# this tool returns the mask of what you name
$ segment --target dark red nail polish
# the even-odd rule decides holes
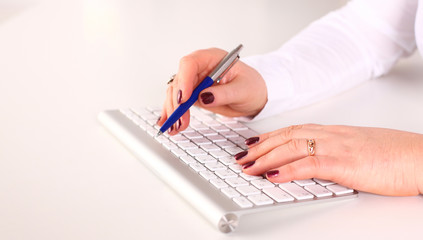
[[[157,123],[161,120],[161,116],[160,116],[157,121],[156,124],[159,124]]]
[[[175,125],[177,131],[178,130],[179,130],[182,124],[181,122],[181,118],[180,120],[179,118]]]
[[[181,104],[182,98],[182,92],[180,89],[177,94],[177,103],[180,104]]]
[[[174,127],[173,125],[168,129],[168,133],[171,133],[173,131]]]
[[[267,172],[266,175],[268,178],[272,178],[278,176],[279,174],[279,170],[271,170]]]
[[[242,168],[242,169],[246,169],[254,165],[255,163],[255,161],[251,161],[253,162],[249,162],[243,165]]]
[[[244,151],[242,152],[238,153],[233,157],[237,160],[239,160],[245,157],[248,153],[248,151]]]
[[[213,102],[214,100],[214,95],[210,92],[205,92],[200,95],[201,101],[205,104],[209,104]]]
[[[259,141],[259,137],[253,137],[246,139],[245,142],[246,145],[251,145],[258,142]]]

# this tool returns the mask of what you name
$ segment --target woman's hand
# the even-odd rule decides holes
[[[254,69],[240,61],[238,61],[226,74],[220,82],[202,91],[199,96],[199,100],[196,105],[216,113],[231,117],[246,116],[256,116],[262,109],[267,101],[267,91],[265,83],[260,74]],[[212,49],[200,50],[186,56],[180,60],[179,69],[172,83],[168,86],[166,98],[161,116],[156,124],[161,126],[180,104],[188,100],[193,90],[217,65],[223,58],[228,53],[223,50],[214,48]],[[180,131],[185,130],[189,123],[189,112],[186,112],[169,130],[169,134],[173,135]]]
[[[246,140],[249,150],[235,155],[237,162],[243,166],[243,171],[248,174],[253,175],[265,174],[268,179],[273,182],[284,182],[312,178],[319,178],[333,181],[348,187],[363,191],[386,195],[417,195],[423,192],[423,135],[389,129],[343,126],[327,126],[308,124],[289,127],[255,137]],[[307,145],[307,139],[315,139],[315,155],[310,157]]]

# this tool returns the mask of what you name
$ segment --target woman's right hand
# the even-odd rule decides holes
[[[263,78],[256,70],[239,60],[224,76],[219,84],[215,83],[210,87],[204,90],[200,93],[199,98],[195,105],[219,114],[230,117],[251,116],[257,115],[263,108],[267,101],[267,89]],[[181,58],[178,71],[174,78],[173,82],[168,85],[167,94],[161,116],[156,124],[161,126],[176,109],[181,104],[188,100],[194,89],[217,65],[228,52],[215,48],[199,50]],[[169,134],[173,135],[187,128],[189,124],[190,115],[188,110],[169,130]]]

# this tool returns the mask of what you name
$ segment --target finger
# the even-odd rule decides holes
[[[259,140],[255,139],[247,139],[249,140],[260,141],[253,146],[252,146],[246,151],[239,153],[234,156],[238,163],[241,164],[258,159],[258,158],[267,154],[274,149],[286,145],[284,148],[287,151],[297,151],[304,152],[304,150],[307,150],[307,139],[314,139],[318,137],[324,136],[324,132],[317,130],[304,128],[303,125],[299,125],[290,127],[279,133],[272,136],[267,136],[263,137],[262,135],[259,136]],[[280,156],[288,156],[293,153],[288,152]],[[300,147],[302,149],[296,149]]]
[[[255,160],[243,163],[243,170],[246,174],[253,175],[260,175],[270,170],[287,164],[296,161],[305,157],[309,155],[307,148],[307,139],[293,139],[284,144],[279,146],[273,149],[267,153],[261,156]],[[322,144],[326,144],[321,139],[320,142],[323,142]]]
[[[334,174],[337,170],[335,169],[337,165],[333,159],[329,158],[313,156],[308,156],[301,159],[279,167],[268,171],[265,175],[268,180],[272,182],[279,183],[288,182],[294,180],[300,180],[314,178],[318,178],[333,181],[338,180]]]
[[[201,82],[226,54],[227,52],[223,50],[217,49],[207,49],[205,50],[199,50],[192,53],[184,57],[180,60],[178,72],[177,77],[177,83],[175,86],[177,92],[181,91],[181,103],[182,103],[188,100],[192,93],[194,88]]]
[[[250,148],[262,143],[268,139],[275,136],[280,135],[286,136],[287,137],[292,136],[290,137],[294,136],[293,132],[297,130],[303,129],[307,129],[322,130],[323,126],[322,125],[314,124],[304,124],[302,125],[293,125],[286,128],[277,129],[277,130],[270,132],[258,135],[245,140],[245,144]],[[303,136],[306,137],[311,137],[309,136]]]

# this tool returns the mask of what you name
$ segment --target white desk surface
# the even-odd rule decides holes
[[[354,200],[328,205],[289,210],[249,217],[242,222],[238,232],[230,235],[221,234],[208,223],[114,140],[96,121],[97,114],[104,109],[161,105],[164,98],[165,84],[169,77],[177,68],[179,58],[195,49],[214,46],[230,50],[239,43],[245,44],[244,56],[266,52],[279,46],[309,22],[343,3],[338,0],[313,1],[309,0],[294,1],[214,0],[201,1],[111,0],[39,1],[0,0],[0,239],[278,239],[420,239],[423,216],[423,197],[387,197],[364,193]],[[258,131],[267,131],[292,124],[311,122],[325,124],[344,124],[389,127],[423,133],[423,61],[416,55],[398,65],[389,76],[363,84],[345,93],[310,106],[250,125]]]

